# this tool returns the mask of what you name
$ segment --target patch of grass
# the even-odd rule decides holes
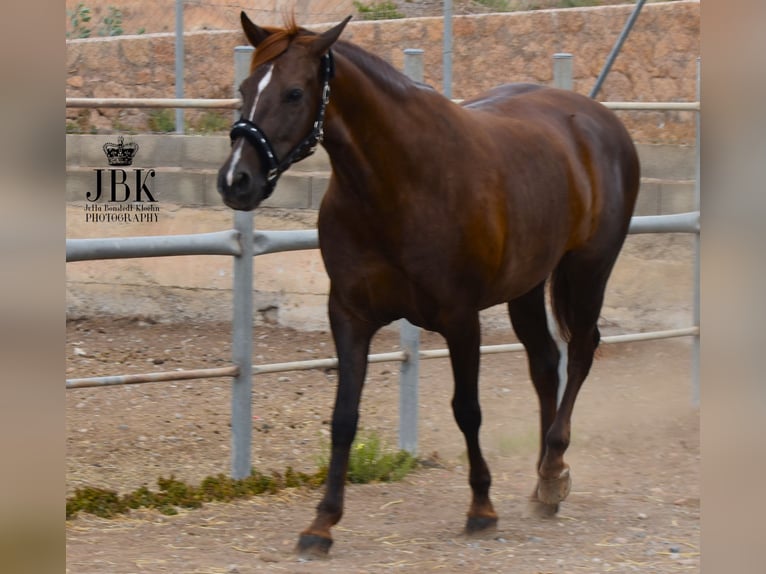
[[[496,12],[506,12],[512,10],[509,0],[476,0],[477,3],[487,8]]]
[[[190,485],[171,476],[167,478],[160,477],[157,481],[158,490],[154,491],[145,486],[121,496],[114,490],[90,487],[78,488],[73,495],[66,500],[66,519],[75,518],[80,511],[106,518],[111,518],[128,512],[132,509],[151,508],[167,515],[177,514],[179,508],[200,508],[205,502],[218,501],[227,502],[267,493],[274,494],[284,489],[297,487],[318,488],[326,482],[328,465],[325,459],[320,464],[319,470],[312,474],[298,472],[288,466],[284,473],[274,472],[266,474],[254,469],[248,477],[241,479],[233,479],[223,474],[207,477],[197,486]],[[417,466],[417,460],[406,451],[390,452],[384,449],[379,438],[373,433],[368,433],[356,439],[351,451],[348,475],[349,482],[360,484],[374,482],[387,482],[400,480]]]
[[[275,493],[285,488],[304,486],[314,488],[321,486],[326,478],[326,469],[321,469],[315,474],[299,473],[288,467],[283,474],[275,472],[266,474],[253,470],[249,476],[243,479],[233,479],[222,474],[205,478],[199,486],[193,486],[177,479],[173,476],[166,478],[160,477],[157,482],[158,490],[153,491],[143,486],[134,491],[121,496],[114,490],[90,487],[76,489],[75,494],[66,500],[66,519],[74,518],[80,511],[106,518],[111,518],[137,508],[153,508],[166,515],[178,514],[177,508],[200,508],[205,502],[218,501],[230,501],[247,498],[265,493]]]
[[[395,452],[383,447],[380,437],[372,432],[358,434],[351,448],[347,476],[347,480],[352,483],[361,484],[375,482],[390,482],[400,480],[417,466],[417,459],[409,453],[403,450]],[[320,458],[320,467],[326,468],[328,463],[326,458]]]
[[[373,20],[396,19],[404,18],[406,16],[397,10],[397,6],[393,1],[383,0],[376,2],[366,3],[356,0],[352,3],[359,13],[362,20]]]
[[[219,133],[223,132],[228,133],[232,120],[231,112],[207,111],[200,115],[198,119],[191,126],[194,132],[205,134],[210,133]]]
[[[170,109],[151,110],[148,115],[147,123],[150,131],[163,133],[174,132],[176,128],[175,123],[175,111]]]

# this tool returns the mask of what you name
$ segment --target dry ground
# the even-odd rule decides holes
[[[496,532],[473,539],[460,534],[469,500],[463,441],[450,412],[451,379],[447,360],[426,361],[421,365],[420,452],[425,456],[437,453],[441,465],[418,470],[400,483],[350,486],[345,517],[334,530],[335,542],[329,561],[301,562],[291,552],[299,531],[308,525],[321,492],[299,489],[230,504],[215,504],[169,517],[145,510],[111,521],[83,515],[67,523],[67,571],[71,574],[313,572],[510,572],[522,574],[581,572],[699,572],[699,412],[690,403],[690,341],[685,339],[604,346],[577,403],[568,462],[572,465],[573,491],[555,519],[529,517],[525,502],[534,485],[537,436],[537,406],[522,353],[484,356],[482,364],[483,444],[493,475],[493,499],[501,520]],[[208,475],[229,471],[228,379],[67,391],[67,491],[86,485],[108,487],[124,492],[145,484],[154,489],[157,477],[171,475],[195,483]],[[146,321],[81,319],[67,323],[67,377],[224,365],[229,359],[229,326],[216,324],[174,325]],[[336,372],[308,371],[255,377],[253,464],[261,470],[316,470],[317,459],[326,447]],[[371,365],[363,402],[361,427],[379,432],[390,445],[396,445],[398,366],[393,363]],[[256,363],[334,355],[329,334],[299,332],[272,326],[255,328]],[[373,344],[377,353],[397,348],[397,334],[382,332]],[[443,348],[441,337],[424,333],[422,348]],[[508,342],[513,335],[489,333],[483,343]]]

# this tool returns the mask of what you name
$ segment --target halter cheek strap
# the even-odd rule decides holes
[[[279,177],[293,164],[313,154],[316,148],[323,140],[323,130],[325,114],[330,94],[330,81],[334,75],[334,63],[332,54],[329,50],[322,58],[322,88],[319,109],[311,130],[308,135],[289,152],[284,159],[280,161],[271,143],[265,133],[255,123],[243,118],[234,123],[230,132],[230,138],[233,144],[238,138],[243,137],[256,148],[260,156],[266,183],[264,199],[268,198],[272,193]]]

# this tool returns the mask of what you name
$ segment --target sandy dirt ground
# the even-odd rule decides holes
[[[83,514],[67,523],[67,573],[75,574],[168,573],[245,574],[255,572],[480,572],[529,574],[583,572],[699,572],[700,484],[699,410],[690,403],[690,339],[604,345],[576,404],[568,461],[572,467],[573,489],[556,518],[531,517],[526,502],[535,484],[534,466],[538,438],[537,405],[522,353],[484,356],[482,362],[483,448],[493,474],[492,496],[500,520],[497,531],[469,539],[461,533],[469,500],[465,448],[449,407],[452,384],[447,360],[424,361],[421,365],[419,454],[439,462],[419,469],[399,483],[349,486],[344,519],[334,530],[335,543],[327,560],[304,562],[292,553],[298,532],[309,525],[321,491],[297,488],[230,504],[216,503],[168,517],[147,509],[113,520]],[[173,476],[195,484],[206,476],[228,472],[230,451],[228,378],[67,391],[67,492],[86,484],[127,492],[144,484],[156,490],[156,478]],[[165,324],[143,319],[82,319],[67,323],[67,377],[226,365],[230,356],[230,327],[226,324]],[[330,369],[256,376],[253,403],[253,465],[260,470],[314,470],[327,447],[336,373]],[[361,428],[379,434],[394,448],[398,421],[398,364],[371,365],[362,403]],[[254,330],[255,363],[330,357],[334,354],[329,334],[262,325]],[[381,332],[374,342],[374,353],[398,349],[397,333]],[[483,344],[513,341],[511,331],[485,333]],[[422,348],[444,348],[441,336],[423,333]]]

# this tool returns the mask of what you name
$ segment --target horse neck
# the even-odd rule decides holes
[[[419,150],[407,127],[420,116],[430,100],[446,100],[435,91],[417,84],[375,57],[349,45],[343,45],[336,50],[336,78],[333,84],[327,115],[325,146],[336,171],[363,169],[368,173],[378,174],[399,162],[411,161],[424,150]]]

